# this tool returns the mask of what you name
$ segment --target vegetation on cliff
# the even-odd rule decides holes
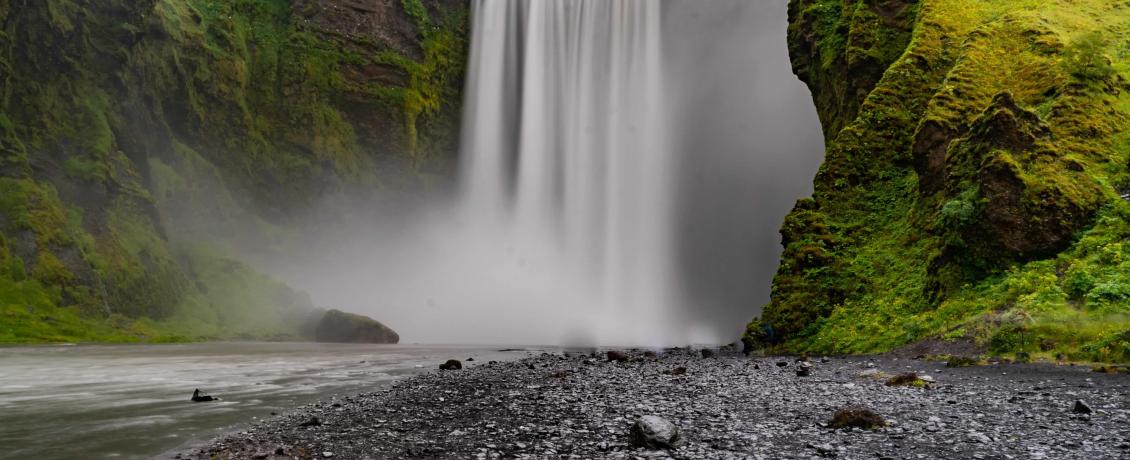
[[[467,5],[456,0],[174,0],[38,1],[0,0],[0,342],[177,340],[200,338],[282,338],[309,335],[311,301],[239,261],[232,248],[249,241],[267,248],[297,231],[292,218],[327,196],[350,189],[375,189],[389,177],[404,181],[447,166],[458,120],[466,34]]]
[[[853,353],[876,352],[927,339],[975,342],[992,353],[1107,361],[1130,361],[1130,141],[1130,83],[1130,3],[1095,0],[1056,1],[919,0],[791,0],[790,50],[796,73],[811,87],[827,136],[826,159],[816,178],[814,198],[801,200],[782,226],[784,251],[769,304],[746,331],[746,344],[798,351]]]

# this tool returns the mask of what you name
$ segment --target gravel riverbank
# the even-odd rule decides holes
[[[463,362],[463,370],[437,371],[404,380],[375,392],[321,402],[263,421],[177,457],[184,458],[658,458],[715,459],[724,458],[965,459],[1130,459],[1130,376],[1093,373],[1088,367],[1041,364],[1006,364],[946,369],[945,363],[884,357],[812,360],[809,376],[798,376],[799,363],[789,358],[749,358],[736,354],[717,353],[710,357],[684,350],[646,357],[643,352],[629,352],[627,362],[609,361],[605,355],[545,354],[507,363]],[[628,433],[633,422],[646,414],[669,420],[680,430],[681,439],[672,450],[650,450],[631,447]],[[873,408],[888,424],[874,431],[851,428],[838,431],[827,426],[836,410],[853,404]],[[932,388],[886,386],[884,376],[914,371],[933,380]],[[1075,411],[1077,399],[1093,411],[1088,414]]]

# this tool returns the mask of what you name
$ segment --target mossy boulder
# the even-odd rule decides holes
[[[399,336],[396,332],[379,322],[366,316],[343,312],[332,308],[326,312],[316,328],[315,337],[318,342],[395,344],[399,342]]]
[[[961,139],[954,140],[946,155],[943,171],[922,171],[919,176],[937,174],[939,178],[922,181],[943,184],[945,197],[943,207],[967,200],[970,214],[958,220],[944,220],[944,209],[939,213],[942,217],[935,229],[946,239],[946,245],[931,267],[933,275],[945,277],[948,270],[954,275],[939,281],[950,286],[980,277],[1014,263],[1050,257],[1068,248],[1078,232],[1089,225],[1104,200],[1103,188],[1078,162],[1067,158],[1057,150],[1052,131],[1034,112],[1021,108],[1010,93],[999,93]]]
[[[871,408],[864,406],[848,406],[843,408],[836,410],[830,422],[828,423],[829,427],[836,429],[853,428],[868,430],[875,430],[887,426],[885,419]]]

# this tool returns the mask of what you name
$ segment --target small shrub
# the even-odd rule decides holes
[[[1087,272],[1081,271],[1073,271],[1069,272],[1064,282],[1064,289],[1071,299],[1080,300],[1084,298],[1095,286],[1096,282],[1093,276]]]
[[[950,246],[963,246],[964,242],[959,234],[975,220],[977,212],[975,202],[977,195],[977,190],[971,190],[962,193],[959,197],[944,204],[938,214],[936,225],[940,234],[944,236],[945,243]]]
[[[1130,285],[1116,281],[1111,281],[1097,284],[1089,292],[1086,297],[1088,301],[1097,302],[1115,302],[1130,299]]]
[[[15,255],[11,255],[6,262],[6,267],[7,275],[14,281],[22,281],[26,279],[26,268],[23,259]]]
[[[1081,81],[1090,83],[1106,81],[1114,76],[1116,72],[1110,60],[1104,53],[1107,43],[1101,32],[1095,31],[1083,36],[1070,44],[1065,54],[1063,64],[1068,73]]]
[[[1029,349],[1033,341],[1030,333],[1024,326],[1014,323],[1005,323],[992,335],[989,341],[989,350],[995,353],[1005,353],[1015,351],[1023,351]]]
[[[944,334],[942,338],[947,341],[951,342],[960,340],[966,338],[968,334],[966,328],[958,328]]]
[[[1085,358],[1093,361],[1112,362],[1130,362],[1130,330],[1129,330],[1110,336],[1102,340],[1082,346],[1081,351],[1085,353]]]

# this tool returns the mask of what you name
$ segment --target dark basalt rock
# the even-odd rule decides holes
[[[627,362],[629,358],[627,354],[623,352],[617,351],[607,351],[607,360],[610,361],[623,362]]]
[[[315,335],[317,342],[357,343],[372,343],[395,344],[399,342],[399,335],[394,331],[381,323],[366,316],[343,312],[338,310],[329,310],[323,316],[317,327]]]
[[[635,447],[641,447],[655,449],[672,449],[680,439],[679,429],[672,423],[662,418],[651,415],[645,415],[632,424],[629,435],[630,444]]]
[[[812,367],[811,363],[805,362],[799,362],[795,372],[798,377],[807,377],[811,375]]]
[[[1089,414],[1093,413],[1093,409],[1081,400],[1076,400],[1073,407],[1072,412],[1078,414]]]
[[[462,365],[460,361],[453,359],[449,359],[444,363],[439,365],[439,370],[462,370]]]
[[[699,351],[701,352],[700,353],[703,358],[711,358],[715,356],[715,352],[713,350],[709,349],[703,349]]]
[[[195,389],[191,399],[192,402],[205,402],[216,401],[220,399],[213,397],[198,389]]]

